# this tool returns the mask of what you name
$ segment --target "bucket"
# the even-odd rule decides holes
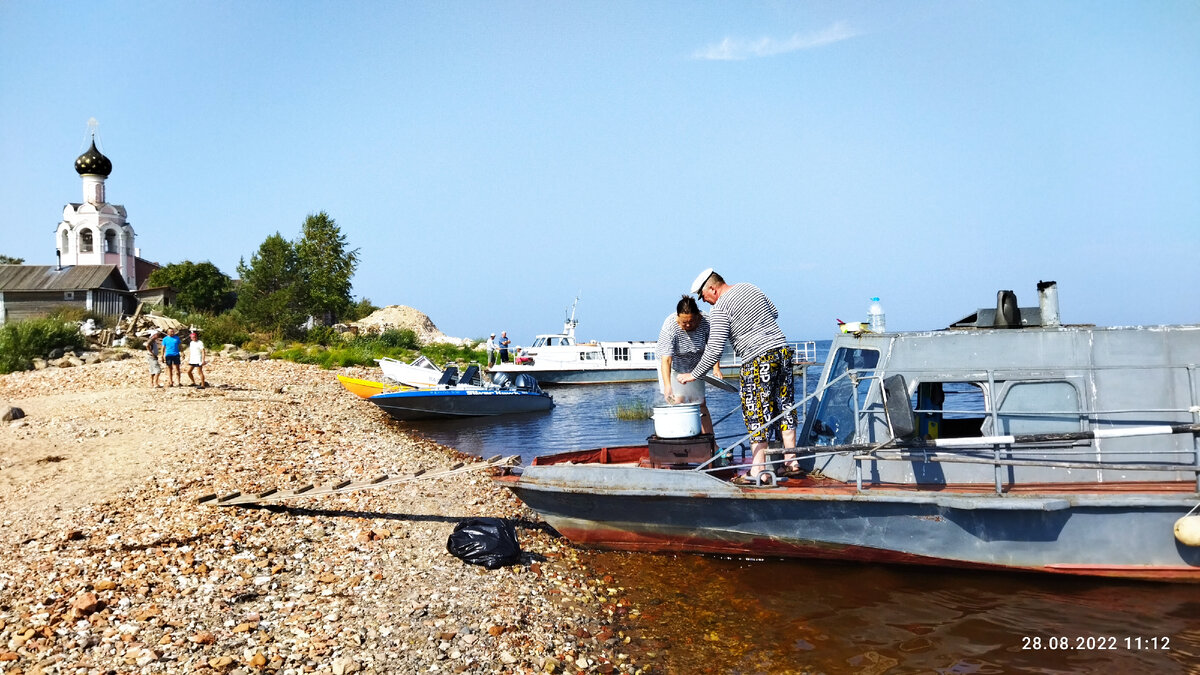
[[[673,405],[654,407],[652,417],[654,421],[655,434],[662,438],[680,438],[698,435],[701,431],[701,416],[699,403]]]

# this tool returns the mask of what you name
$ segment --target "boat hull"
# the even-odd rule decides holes
[[[367,398],[382,393],[395,391],[406,389],[403,385],[391,384],[359,379],[338,375],[337,378],[344,388],[361,398]]]
[[[632,551],[685,552],[758,557],[790,557],[1030,571],[1157,580],[1200,582],[1200,549],[1179,544],[1173,536],[1173,523],[1195,503],[1195,494],[1171,490],[1138,492],[1094,486],[1095,492],[1046,490],[999,497],[981,491],[874,489],[856,492],[853,487],[830,481],[792,481],[797,487],[762,488],[738,486],[700,472],[586,464],[527,467],[522,475],[497,479],[568,539],[581,546]]]
[[[489,373],[504,373],[511,378],[523,373],[531,375],[542,385],[596,384],[657,381],[658,373],[657,368],[548,369],[510,364],[500,364],[489,369]]]
[[[464,389],[420,390],[381,394],[367,398],[395,419],[403,421],[433,419],[448,419],[545,411],[553,407],[553,399],[545,393],[508,390]]]

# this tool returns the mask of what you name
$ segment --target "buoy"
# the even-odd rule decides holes
[[[1195,547],[1200,546],[1200,515],[1188,515],[1177,520],[1174,527],[1175,538],[1181,543],[1185,545]]]

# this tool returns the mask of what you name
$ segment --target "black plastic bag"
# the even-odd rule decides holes
[[[512,524],[505,520],[497,518],[475,518],[459,522],[446,542],[448,552],[468,563],[483,566],[489,570],[518,563],[521,552],[515,529]]]

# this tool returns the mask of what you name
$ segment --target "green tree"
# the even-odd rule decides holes
[[[168,286],[177,291],[176,302],[177,306],[184,311],[217,314],[232,307],[234,301],[232,280],[210,262],[193,263],[186,260],[180,263],[173,263],[160,268],[151,273],[147,282],[150,287]]]
[[[237,309],[257,329],[271,332],[280,337],[294,335],[307,315],[303,303],[303,287],[298,258],[295,247],[277,232],[264,240],[256,254],[252,255],[248,266],[241,258],[237,270],[242,282],[238,291]]]
[[[347,240],[334,221],[325,211],[307,217],[303,226],[301,237],[295,246],[303,287],[302,305],[307,312],[330,323],[347,314],[353,305],[351,280],[358,265],[358,249],[347,250]]]
[[[0,254],[0,264],[10,264],[19,265],[24,264],[24,258],[18,258]]]

